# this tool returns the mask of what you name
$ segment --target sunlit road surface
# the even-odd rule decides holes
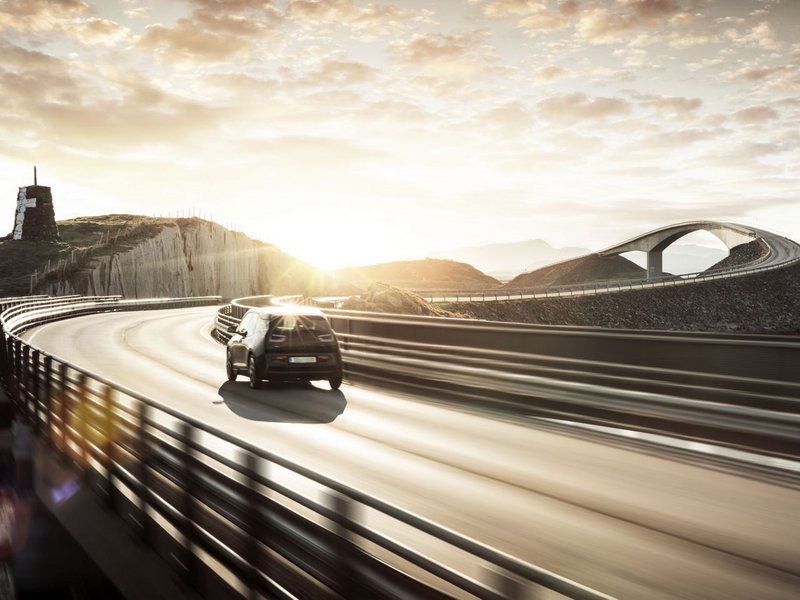
[[[332,392],[324,382],[251,391],[244,377],[234,384],[225,382],[224,348],[208,336],[215,308],[193,309],[92,315],[45,325],[25,335],[39,347],[249,441],[513,555],[620,598],[797,599],[800,595],[800,490],[650,455],[624,448],[459,411],[373,386],[348,385]],[[473,565],[477,577],[483,566]]]

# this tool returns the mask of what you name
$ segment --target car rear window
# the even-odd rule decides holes
[[[274,328],[277,333],[312,331],[316,333],[326,333],[331,331],[330,325],[324,317],[319,316],[297,315],[286,315],[278,318]]]

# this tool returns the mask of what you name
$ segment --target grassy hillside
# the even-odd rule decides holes
[[[479,289],[499,287],[500,282],[467,264],[449,260],[437,259],[423,259],[425,260],[401,261],[338,270],[331,275],[331,286],[349,286],[365,290],[372,284],[378,282],[402,288],[423,290],[428,289]]]

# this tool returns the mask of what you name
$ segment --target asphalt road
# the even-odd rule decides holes
[[[365,385],[344,385],[340,391],[331,391],[325,383],[251,391],[243,377],[236,383],[225,382],[223,347],[209,337],[214,308],[101,314],[52,323],[26,333],[36,346],[268,449],[514,555],[620,598],[796,599],[800,594],[800,490],[642,453],[626,448],[455,410],[421,398]],[[475,575],[485,577],[480,565],[473,565]],[[433,551],[435,543],[417,540]]]

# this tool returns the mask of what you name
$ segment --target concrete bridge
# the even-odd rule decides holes
[[[647,279],[655,278],[663,276],[663,251],[680,238],[690,233],[701,230],[710,232],[722,241],[729,250],[738,245],[748,243],[772,234],[747,226],[731,223],[711,221],[693,221],[672,225],[654,230],[599,252],[600,256],[609,256],[634,251],[642,251],[647,253]]]

